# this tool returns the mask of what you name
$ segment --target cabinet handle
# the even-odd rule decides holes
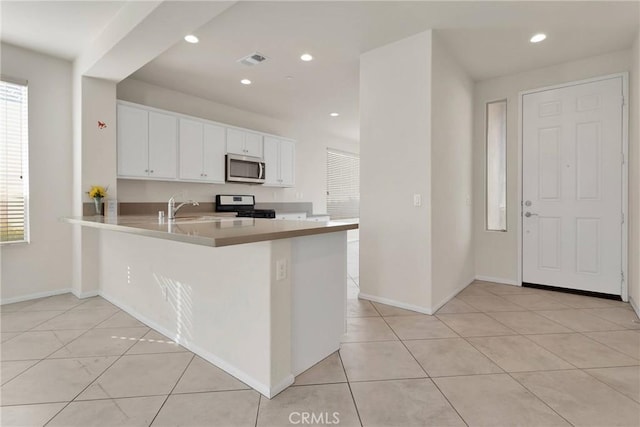
[[[154,173],[154,170],[150,170],[150,173]]]
[[[145,173],[148,173],[150,171],[147,169],[145,169]]]

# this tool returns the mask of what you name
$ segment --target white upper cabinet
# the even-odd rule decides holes
[[[148,111],[124,105],[117,105],[117,151],[118,175],[132,177],[148,177]]]
[[[179,122],[179,146],[180,160],[179,175],[180,179],[191,180],[199,180],[203,179],[203,148],[204,126],[202,122],[181,118]]]
[[[126,105],[119,104],[117,108],[117,138],[118,160],[118,176],[135,178],[176,179],[177,121],[175,117],[168,114],[160,113]]]
[[[295,144],[291,141],[268,136],[264,136],[264,156],[266,172],[264,186],[281,187],[292,187],[295,183]]]
[[[225,127],[208,124],[199,121],[180,118],[179,144],[180,150],[180,179],[214,183],[224,183],[224,177]]]
[[[171,115],[150,111],[149,114],[149,177],[161,179],[173,179],[177,178],[177,118]]]
[[[225,183],[225,154],[229,153],[260,158],[264,158],[266,165],[266,180],[265,185],[275,187],[292,187],[295,182],[295,145],[294,141],[273,137],[257,132],[227,126],[219,123],[122,101],[117,102],[117,160],[118,178],[169,180],[214,183]]]
[[[249,156],[263,158],[262,135],[255,133],[233,128],[227,128],[226,137],[226,149],[227,153]]]
[[[295,143],[287,140],[280,140],[280,173],[281,185],[286,186],[294,186],[295,182]]]
[[[203,172],[207,181],[219,183],[224,183],[225,179],[225,127],[209,124],[204,124],[203,156]]]

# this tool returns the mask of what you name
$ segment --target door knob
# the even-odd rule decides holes
[[[538,216],[538,214],[529,212],[527,212],[523,215],[528,218],[532,216]]]
[[[532,202],[530,200],[526,200],[524,204],[528,207],[532,205]]]

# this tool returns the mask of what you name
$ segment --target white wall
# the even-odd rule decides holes
[[[518,206],[517,193],[519,148],[518,143],[518,92],[557,84],[630,70],[631,66],[631,51],[622,51],[526,72],[483,81],[476,83],[474,97],[474,215],[476,258],[476,275],[507,283],[515,283],[517,279],[517,238]],[[485,232],[485,190],[484,167],[485,162],[484,125],[484,109],[487,102],[506,98],[508,103],[507,123],[507,232]],[[637,169],[639,165],[637,157],[629,169]]]
[[[29,81],[29,145],[30,191],[30,219],[31,243],[2,246],[1,291],[2,302],[31,295],[58,291],[71,288],[71,227],[58,221],[58,217],[70,215],[72,208],[72,127],[71,102],[72,64],[66,61],[3,43],[1,47],[1,71],[3,75]]]
[[[312,201],[316,213],[326,213],[326,148],[333,148],[356,153],[360,150],[357,142],[344,140],[309,129],[300,127],[295,124],[221,104],[133,79],[126,79],[117,85],[117,98],[123,100],[247,128],[296,139],[296,187],[286,189],[238,184],[223,184],[225,185],[131,180],[118,180],[118,198],[120,202],[132,202],[136,201],[163,202],[176,193],[185,191],[185,197],[195,199],[202,202],[211,202],[216,193],[228,193],[255,194],[257,202],[288,201]]]
[[[630,125],[629,140],[629,253],[628,263],[629,267],[629,294],[635,309],[640,314],[640,33],[639,31],[632,49],[632,60],[630,78],[630,92],[629,100],[630,110],[629,121]]]
[[[360,241],[360,295],[414,307],[428,311],[431,303],[430,287],[431,275],[430,159],[431,129],[431,30],[373,50],[362,55],[360,62],[360,145],[361,168]],[[421,194],[424,202],[421,207],[413,207],[413,194]]]
[[[473,95],[474,83],[449,54],[446,47],[439,39],[438,32],[434,31],[432,49],[432,88],[431,179],[432,277],[432,306],[436,307],[445,302],[467,285],[473,280],[475,273],[473,236],[472,185]]]

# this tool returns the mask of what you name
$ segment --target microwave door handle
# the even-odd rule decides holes
[[[264,179],[264,164],[263,162],[259,162],[259,166],[260,170],[259,175],[259,179]]]

